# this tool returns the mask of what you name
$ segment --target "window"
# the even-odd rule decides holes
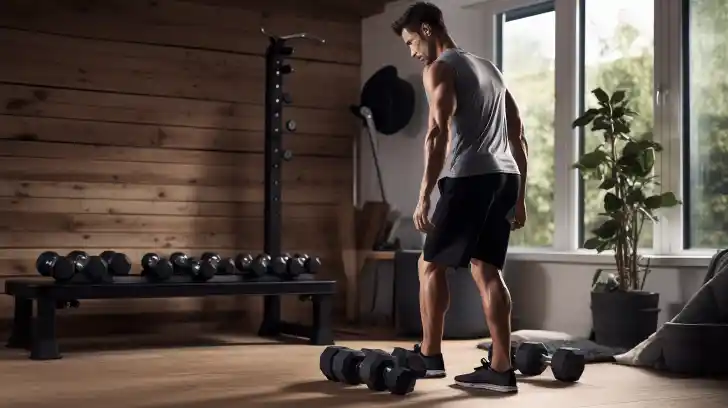
[[[526,134],[529,144],[529,168],[527,180],[527,198],[528,220],[524,228],[512,234],[511,245],[517,247],[541,247],[552,246],[554,234],[554,135],[555,79],[555,14],[552,1],[533,6],[510,11],[500,14],[496,30],[499,41],[497,41],[496,60],[503,73],[507,86],[521,109]]]
[[[653,131],[654,46],[654,1],[632,0],[582,0],[582,19],[581,86],[582,91],[581,112],[597,104],[591,92],[593,88],[601,87],[610,93],[618,89],[625,89],[632,100],[633,107],[639,114],[632,124],[633,135],[638,136]],[[582,180],[580,184],[580,209],[579,247],[583,246],[583,242],[591,236],[591,231],[604,221],[599,215],[603,210],[604,192],[598,189],[599,181],[593,180]],[[586,130],[581,136],[580,152],[593,151],[603,141],[601,132],[593,132]],[[646,226],[641,237],[640,247],[652,248],[653,229]]]
[[[683,11],[684,84],[683,95],[683,149],[684,159],[683,218],[684,244],[686,248],[728,248],[728,67],[728,4],[723,0],[685,0]]]

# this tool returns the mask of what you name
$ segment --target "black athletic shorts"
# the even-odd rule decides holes
[[[440,196],[431,219],[434,229],[427,235],[423,250],[424,260],[438,265],[463,268],[468,266],[471,259],[475,258],[502,269],[506,258],[511,229],[511,216],[517,202],[520,185],[520,174],[495,173],[456,178],[444,177],[437,182]]]

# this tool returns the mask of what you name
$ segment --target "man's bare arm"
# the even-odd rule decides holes
[[[525,196],[527,173],[528,168],[527,164],[528,158],[528,144],[523,131],[524,129],[520,114],[519,108],[510,92],[506,89],[505,102],[508,136],[514,156],[521,174],[521,182],[519,194],[519,200],[524,200]]]
[[[450,126],[456,107],[456,99],[453,74],[450,67],[441,62],[434,62],[424,74],[424,85],[430,97],[428,129],[425,139],[424,151],[425,155],[425,168],[420,191],[420,200],[430,196],[444,165],[447,147],[450,136]]]

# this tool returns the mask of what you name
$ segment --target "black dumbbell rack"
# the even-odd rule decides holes
[[[294,48],[287,44],[289,40],[300,39],[308,39],[324,44],[323,40],[305,33],[282,36],[271,35],[261,28],[261,32],[269,38],[269,44],[267,48],[265,57],[266,63],[265,112],[264,181],[265,185],[264,212],[264,252],[272,257],[276,257],[282,254],[282,163],[292,159],[292,152],[283,148],[283,108],[285,104],[292,102],[290,95],[284,91],[284,76],[293,73],[291,66],[285,63],[285,59],[293,54]],[[262,336],[277,335],[280,319],[280,296],[264,296],[264,319],[258,334]],[[295,121],[287,121],[286,128],[290,131],[295,131]]]

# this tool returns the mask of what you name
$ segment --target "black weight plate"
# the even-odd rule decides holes
[[[559,348],[552,357],[551,362],[551,368],[555,378],[560,381],[565,382],[575,382],[579,380],[585,368],[585,361],[584,356],[578,353],[578,350],[570,348]]]
[[[413,391],[416,383],[416,374],[411,370],[401,367],[394,367],[393,369],[385,373],[385,384],[390,393],[397,395],[404,395]]]
[[[534,376],[539,375],[545,371],[546,365],[542,363],[543,356],[547,355],[547,348],[541,343],[537,343],[525,342],[520,344],[516,352],[516,367],[524,376]]]
[[[333,370],[333,366],[334,358],[340,350],[348,350],[348,348],[340,346],[328,346],[323,351],[320,356],[320,370],[327,379],[331,381],[338,382]]]
[[[372,112],[373,120],[378,131],[383,134],[390,135],[399,131],[407,125],[414,114],[415,100],[415,91],[411,84],[398,76],[397,68],[390,64],[381,68],[367,80],[362,90],[360,104],[369,108]]]
[[[365,352],[354,350],[340,350],[333,359],[333,372],[336,378],[341,382],[350,385],[358,385],[362,383],[359,373],[359,365],[365,357]]]

